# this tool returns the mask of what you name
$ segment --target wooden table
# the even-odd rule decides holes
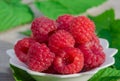
[[[13,44],[0,40],[0,81],[14,81],[11,70],[10,71],[9,64],[9,57],[6,53],[6,50],[12,48],[13,48]]]

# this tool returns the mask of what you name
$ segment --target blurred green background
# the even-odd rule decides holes
[[[0,40],[1,40],[14,44],[15,41],[22,38],[26,36],[29,36],[31,32],[29,29],[32,21],[33,21],[34,18],[44,15],[50,18],[55,20],[57,17],[63,14],[71,14],[76,16],[79,15],[85,15],[95,22],[96,26],[96,32],[98,36],[102,38],[106,38],[109,42],[110,43],[110,47],[119,49],[120,50],[120,26],[120,0],[77,0],[34,0],[0,0]],[[115,63],[114,65],[104,69],[100,71],[88,81],[118,81],[120,78],[120,53],[118,50],[118,53],[114,56],[115,58]],[[17,71],[14,75],[15,78],[16,76],[16,81],[18,78],[22,80],[17,80],[20,81],[28,81],[28,79],[23,79],[23,77],[20,77],[19,73]],[[12,67],[14,71],[17,68]],[[2,50],[0,50],[0,51],[4,51]]]

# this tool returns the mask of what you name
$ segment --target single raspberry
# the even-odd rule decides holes
[[[84,56],[84,66],[83,71],[87,71],[99,66],[103,63],[104,63],[105,59],[105,55],[103,51],[103,49],[100,44],[97,43],[93,41],[91,42],[89,42],[85,44],[81,44],[79,47],[82,52],[83,52]]]
[[[99,37],[98,39],[97,35],[93,34],[92,36],[92,40],[90,41],[100,44]]]
[[[65,15],[59,16],[57,20],[56,21],[58,24],[58,29],[63,29],[68,31],[70,26],[70,24],[72,20],[74,17],[72,15],[66,14]]]
[[[45,73],[54,74],[58,74],[58,72],[54,69],[53,64],[46,70],[42,72]]]
[[[52,32],[57,29],[56,22],[46,17],[39,17],[41,18],[36,18],[32,23],[31,29],[34,37],[36,40],[37,41],[41,43],[42,42],[46,42],[49,36],[49,34],[50,36]]]
[[[55,56],[54,53],[50,52],[49,48],[44,44],[36,43],[34,44],[30,47],[30,48],[28,52],[28,57],[27,64],[28,66],[31,70],[40,72],[45,70],[48,69],[49,65],[50,67],[52,63]]]
[[[75,38],[76,42],[80,44],[88,42],[92,39],[92,35],[93,35],[95,30],[95,26],[93,22],[88,18],[84,16],[77,16],[79,17],[75,17],[72,21],[70,28],[70,31],[74,38]]]
[[[24,39],[20,40],[15,44],[14,49],[16,55],[19,59],[20,60],[25,63],[26,63],[27,59],[27,57],[28,51],[30,46],[36,42],[36,41],[31,38],[22,38]]]
[[[48,44],[50,49],[51,49],[51,51],[56,53],[57,52],[61,49],[67,47],[74,47],[75,41],[72,35],[68,32],[64,30],[59,30],[57,31],[52,35],[51,36],[49,39],[49,40]]]
[[[84,58],[83,54],[78,48],[68,47],[66,49],[65,47],[62,51],[61,49],[61,52],[59,52],[54,60],[53,64],[54,62],[54,68],[58,73],[65,74],[72,74],[77,73],[81,71],[84,65]]]

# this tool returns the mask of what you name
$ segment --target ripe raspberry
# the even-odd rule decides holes
[[[68,31],[70,26],[71,20],[72,22],[73,16],[72,15],[64,14],[66,15],[59,16],[57,20],[56,21],[58,24],[58,29],[63,29]]]
[[[84,66],[83,71],[91,70],[92,69],[101,65],[105,60],[105,55],[101,46],[101,45],[93,41],[91,42],[89,42],[85,44],[81,44],[79,47],[82,52],[83,52],[84,56]]]
[[[36,18],[32,23],[31,29],[34,37],[36,40],[37,41],[41,43],[42,42],[46,42],[49,36],[53,31],[57,29],[56,24],[56,22],[46,17],[39,17],[41,18]]]
[[[46,70],[42,72],[45,73],[55,74],[58,74],[58,72],[54,69],[53,64]]]
[[[74,38],[75,38],[76,42],[80,44],[88,42],[92,39],[92,36],[95,30],[95,26],[93,22],[88,18],[84,16],[79,16],[77,17],[76,17],[73,19],[70,27],[70,31]]]
[[[36,42],[36,41],[31,38],[22,38],[24,39],[20,40],[15,44],[14,49],[16,55],[19,59],[20,60],[25,63],[26,63],[27,59],[27,57],[28,51],[30,46]]]
[[[70,47],[66,48],[62,49],[64,50],[60,50],[62,51],[58,53],[60,54],[57,54],[56,59],[55,57],[53,64],[54,62],[54,69],[60,73],[63,74],[71,74],[79,72],[82,70],[84,63],[84,57],[82,53],[79,49]]]
[[[28,57],[27,64],[28,66],[31,70],[40,72],[45,70],[48,69],[49,65],[50,67],[52,63],[55,56],[54,53],[50,52],[49,48],[44,44],[36,43],[34,44],[30,47],[30,48],[28,52]]]
[[[92,36],[92,40],[91,38],[90,42],[95,42],[96,44],[100,44],[99,38],[94,34]],[[75,43],[75,47],[77,48],[82,44],[77,43]]]
[[[93,42],[94,40],[94,42],[99,44],[100,42],[98,37],[96,36],[98,35],[93,34],[91,42],[92,41]]]
[[[49,43],[48,41],[49,48],[51,49],[51,51],[56,53],[57,52],[61,49],[67,47],[74,47],[75,41],[71,34],[68,32],[64,30],[60,30],[56,31],[49,39]]]

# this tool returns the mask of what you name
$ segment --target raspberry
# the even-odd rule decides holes
[[[88,42],[92,39],[92,35],[93,35],[95,30],[95,26],[93,22],[88,18],[84,16],[77,16],[79,17],[75,17],[72,21],[70,28],[70,31],[74,38],[75,38],[76,42],[80,44]]]
[[[72,22],[73,16],[72,15],[64,14],[66,15],[59,16],[57,20],[56,21],[58,24],[58,29],[63,29],[68,31],[70,26],[71,20]]]
[[[91,41],[95,41],[94,42],[99,44],[100,42],[98,37],[96,36],[98,35],[93,34],[92,39]]]
[[[72,35],[68,32],[64,30],[60,30],[56,31],[49,39],[49,43],[48,41],[49,48],[51,49],[51,51],[56,53],[57,52],[61,49],[67,47],[74,47],[75,41]]]
[[[28,52],[28,57],[27,64],[28,66],[31,70],[40,72],[45,70],[48,69],[49,65],[50,67],[52,63],[55,56],[54,53],[50,52],[49,48],[44,44],[36,43],[34,44],[30,47],[30,48]]]
[[[105,55],[101,46],[101,45],[93,41],[91,42],[89,42],[85,44],[81,44],[79,47],[81,51],[82,51],[84,55],[84,60],[85,58],[84,62],[84,66],[83,71],[87,71],[99,66],[105,61]]]
[[[52,64],[47,70],[43,71],[43,73],[47,73],[54,74],[58,74],[58,73],[54,68]]]
[[[56,22],[46,17],[39,17],[41,18],[36,18],[32,23],[31,29],[34,37],[36,40],[37,41],[41,43],[42,42],[46,42],[49,36],[49,34],[50,36],[52,32],[57,29],[56,24]]]
[[[65,49],[61,50],[61,52],[59,52],[54,60],[53,64],[54,62],[54,69],[60,73],[63,74],[72,74],[80,72],[82,70],[84,63],[84,57],[81,51],[77,48],[67,47],[68,48],[63,48]]]
[[[90,42],[95,42],[96,44],[100,44],[99,38],[94,34],[92,36],[92,40],[91,38]],[[81,45],[82,44],[76,43],[75,42],[75,47],[78,48],[80,44]]]
[[[24,39],[20,40],[15,44],[14,49],[16,55],[19,59],[21,61],[25,63],[26,63],[27,59],[27,57],[28,51],[30,46],[36,42],[36,41],[31,38],[22,38]]]

